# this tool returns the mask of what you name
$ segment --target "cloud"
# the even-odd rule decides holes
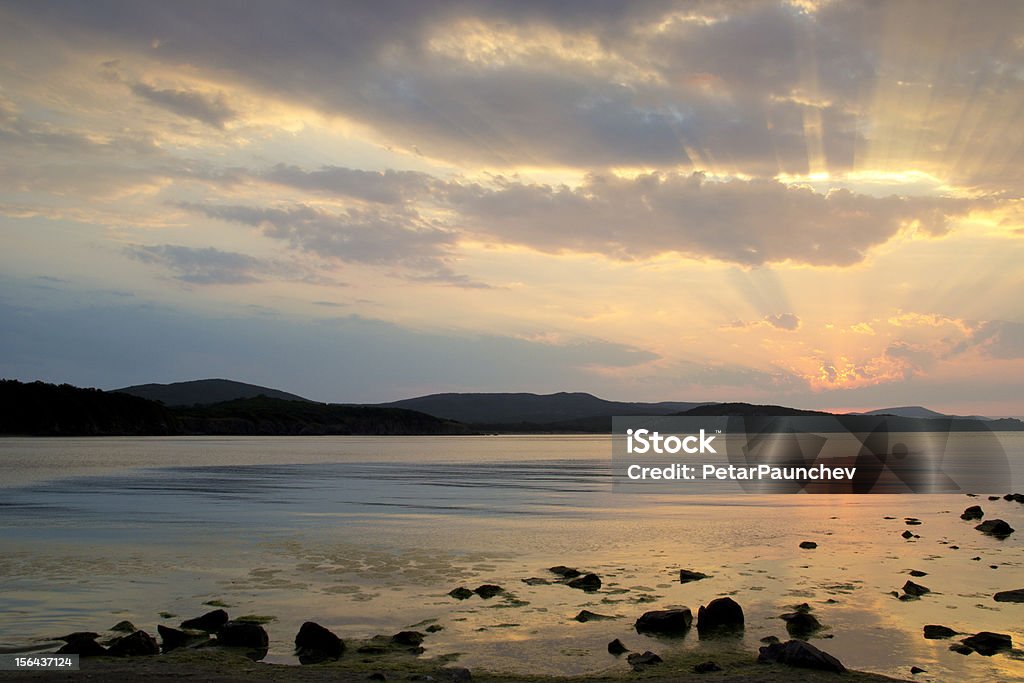
[[[838,189],[823,195],[803,186],[788,186],[773,180],[732,180],[724,182],[709,180],[704,174],[652,173],[630,179],[592,174],[580,188],[527,185],[500,179],[496,189],[477,185],[449,188],[449,201],[480,230],[500,240],[549,252],[574,251],[593,252],[624,260],[646,258],[675,252],[697,258],[710,258],[750,266],[787,261],[822,266],[849,266],[861,262],[870,249],[886,242],[904,228],[914,224],[924,234],[943,235],[949,228],[949,219],[967,214],[973,205],[970,201],[938,198],[878,198]]]
[[[191,90],[159,89],[141,82],[132,84],[130,88],[133,93],[155,105],[180,116],[194,119],[218,129],[223,129],[226,123],[236,117],[237,113],[227,104],[225,96],[221,93],[210,95]]]
[[[210,247],[199,249],[175,245],[134,245],[126,248],[126,253],[142,262],[161,265],[175,273],[175,278],[185,283],[203,285],[228,284],[244,284],[262,281],[269,270],[274,270],[275,266],[266,261],[241,253],[224,251]]]
[[[359,199],[370,202],[386,204],[399,204],[420,195],[431,188],[436,183],[430,174],[420,172],[388,170],[381,172],[360,170],[335,166],[325,166],[315,171],[306,171],[294,165],[278,164],[271,169],[256,176],[262,180],[303,190]]]
[[[783,313],[781,314],[765,316],[764,321],[771,326],[782,330],[793,331],[798,329],[801,322],[799,317],[791,313]]]
[[[992,358],[1004,360],[1024,358],[1024,323],[1001,320],[994,320],[981,323],[967,342],[960,349],[977,347],[986,355]]]

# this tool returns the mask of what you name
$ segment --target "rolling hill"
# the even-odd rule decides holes
[[[261,396],[289,401],[313,402],[306,398],[275,389],[224,379],[204,379],[198,380],[165,384],[147,384],[131,386],[114,390],[112,392],[127,394],[163,404],[168,407],[176,407],[206,405],[241,399],[255,398]]]

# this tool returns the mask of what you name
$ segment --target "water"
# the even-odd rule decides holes
[[[207,611],[204,601],[223,600],[232,615],[272,615],[269,662],[294,663],[290,644],[301,622],[314,619],[348,639],[389,634],[432,619],[445,628],[425,641],[426,656],[458,652],[460,664],[521,673],[583,674],[623,670],[626,664],[608,655],[604,646],[616,636],[637,651],[741,649],[754,654],[763,635],[787,636],[779,615],[806,601],[827,628],[814,642],[850,667],[906,678],[912,664],[927,669],[932,680],[1024,680],[1024,663],[1019,654],[967,657],[948,651],[949,641],[922,639],[922,625],[937,622],[965,632],[988,630],[1011,634],[1018,647],[1024,640],[1024,605],[993,602],[995,591],[1024,587],[1024,505],[961,495],[784,496],[631,494],[612,491],[609,438],[605,436],[514,436],[506,437],[416,437],[0,439],[0,649],[52,648],[52,636],[76,630],[99,630],[125,618],[147,630]],[[677,605],[696,607],[729,593],[746,611],[747,627],[740,641],[701,641],[693,631],[680,641],[660,641],[636,634],[631,624],[643,611]],[[559,563],[597,572],[605,582],[600,592],[589,594],[560,585],[526,585],[524,577],[554,578],[544,569]],[[957,516],[970,503],[1022,530],[1002,541],[982,535]],[[495,582],[508,590],[503,597],[457,601],[447,596],[449,589]],[[904,603],[889,595],[907,580],[910,568],[929,572],[917,581],[933,591],[919,600]],[[1000,434],[1016,469],[1024,461],[1024,434]],[[681,586],[677,579],[680,567],[706,572],[713,578]],[[621,618],[580,624],[571,619],[581,608]],[[971,449],[971,434],[953,434],[950,448]],[[898,535],[907,527],[922,537],[906,541]],[[817,541],[817,550],[799,550],[802,540]],[[905,516],[921,518],[921,526],[905,527]]]

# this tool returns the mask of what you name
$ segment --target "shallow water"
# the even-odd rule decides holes
[[[508,671],[577,674],[626,668],[604,646],[616,636],[634,650],[732,649],[756,652],[761,636],[787,636],[779,614],[804,601],[827,628],[811,641],[855,668],[907,678],[912,664],[928,670],[914,680],[1024,680],[1024,662],[1018,654],[967,657],[948,651],[950,641],[922,639],[922,625],[938,622],[968,633],[984,630],[1010,633],[1018,647],[1024,642],[1024,605],[993,602],[995,591],[1024,587],[1024,504],[955,495],[779,496],[630,494],[612,491],[609,438],[604,436],[518,436],[510,437],[413,437],[0,439],[0,648],[46,647],[48,637],[75,630],[97,630],[126,618],[148,631],[206,611],[205,600],[223,600],[232,615],[272,615],[270,661],[292,663],[291,640],[303,620],[316,620],[344,637],[361,638],[435,620],[445,629],[427,637],[425,656],[459,652],[461,664]],[[641,612],[680,604],[695,608],[720,595],[732,595],[746,611],[747,627],[740,640],[701,641],[694,630],[681,640],[660,641],[636,634],[631,625]],[[527,586],[524,577],[554,578],[545,568],[559,563],[598,572],[605,586],[591,595],[560,584]],[[1022,530],[1002,541],[984,536],[957,516],[970,503]],[[508,590],[502,597],[458,601],[446,596],[449,589],[495,582]],[[910,568],[929,572],[916,580],[933,591],[918,600],[903,603],[888,594],[906,582]],[[1015,470],[1024,462],[1022,434],[1001,434]],[[583,608],[621,618],[581,624],[571,618]],[[680,585],[679,568],[704,571],[711,579]],[[970,448],[970,434],[955,434],[953,448]],[[908,542],[899,536],[907,527],[921,536]],[[815,551],[797,548],[804,539],[818,542]],[[906,515],[922,519],[921,526],[904,526]],[[162,620],[160,610],[181,616]]]

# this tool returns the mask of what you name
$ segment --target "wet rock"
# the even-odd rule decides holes
[[[920,673],[924,673],[927,671],[924,669],[916,666],[912,666],[910,670],[910,673],[915,675]]]
[[[971,655],[974,651],[973,649],[965,645],[958,643],[949,646],[949,650],[963,655]]]
[[[708,578],[711,576],[701,572],[685,569],[680,569],[679,574],[679,581],[683,584]]]
[[[1008,493],[1003,498],[1008,501],[1014,501],[1020,503],[1024,503],[1024,494],[1020,493]]]
[[[992,519],[984,522],[976,526],[975,529],[992,536],[1005,538],[1015,531],[1008,523],[1000,519]]]
[[[980,561],[982,558],[980,556],[976,556],[971,558],[972,561]]]
[[[212,633],[216,632],[228,622],[229,618],[227,612],[222,609],[218,609],[209,612],[199,617],[186,620],[180,623],[180,629],[195,629]]]
[[[959,550],[960,548],[959,546],[955,545],[951,545],[948,547],[952,550]]]
[[[268,648],[269,639],[265,630],[261,625],[250,623],[229,621],[218,630],[218,643],[228,647],[243,647],[259,650]]]
[[[110,631],[127,633],[130,634],[136,632],[138,629],[130,621],[124,620],[119,622],[113,626],[109,629]]]
[[[458,587],[449,592],[448,595],[452,597],[460,600],[464,600],[469,598],[473,596],[474,592],[464,587]]]
[[[822,624],[812,615],[803,611],[799,611],[780,615],[780,616],[786,623],[787,632],[792,636],[797,637],[804,637],[813,633],[822,628]]]
[[[957,634],[957,631],[942,625],[925,625],[923,628],[924,638],[929,639],[943,639],[951,637]]]
[[[984,656],[991,656],[1002,650],[1008,650],[1012,648],[1012,640],[1010,635],[988,632],[981,632],[962,640],[961,644],[970,648]]]
[[[778,637],[773,635],[760,638],[760,642],[767,644],[779,643],[780,641]]]
[[[344,643],[338,636],[328,629],[314,622],[306,621],[300,628],[294,640],[296,654],[302,664],[313,664],[331,659],[336,660],[340,658],[344,650]]]
[[[611,620],[615,618],[615,617],[592,612],[588,610],[582,610],[573,618],[577,621],[583,623],[590,621]]]
[[[793,611],[800,612],[810,612],[812,609],[808,603],[806,602],[790,606]]]
[[[76,654],[82,657],[106,656],[108,653],[107,649],[95,641],[98,634],[90,632],[75,632],[59,639],[63,640],[67,643],[59,649],[56,654]]]
[[[923,571],[917,570],[911,570],[908,575],[918,578],[923,577],[928,575],[928,573]]]
[[[550,585],[551,581],[547,579],[536,577],[532,577],[528,578],[522,579],[522,582],[526,584],[531,586],[542,585]]]
[[[576,569],[561,565],[550,567],[549,571],[565,579],[569,579],[578,577],[582,575],[582,572]]]
[[[847,670],[838,659],[804,641],[798,640],[790,640],[784,643],[768,645],[759,649],[758,661],[764,663],[781,663],[789,666],[842,673]]]
[[[567,585],[571,587],[583,590],[589,592],[598,590],[601,586],[602,582],[599,576],[590,572],[589,574],[570,580]]]
[[[710,660],[693,666],[693,671],[696,673],[707,673],[720,671],[723,669],[715,662]]]
[[[800,549],[817,549],[817,543],[812,541],[804,541],[799,544]]]
[[[161,650],[165,653],[179,648],[188,647],[199,644],[209,640],[209,636],[207,632],[193,629],[185,630],[181,630],[158,624],[157,628],[159,636],[161,640]]]
[[[916,526],[922,524],[921,520],[911,517],[909,517],[904,519],[906,526]]]
[[[608,652],[613,655],[618,656],[630,650],[620,641],[622,640],[616,638],[612,641],[608,643],[607,648]]]
[[[902,589],[905,593],[913,597],[918,597],[931,592],[930,589],[924,586],[907,580]]]
[[[988,500],[990,501],[994,501],[999,500],[1000,497],[998,496],[988,496]]]
[[[975,505],[967,508],[964,511],[959,517],[963,520],[969,520],[982,519],[984,516],[984,511],[979,505]]]
[[[635,629],[639,632],[672,635],[684,634],[692,625],[692,614],[690,608],[684,608],[650,611],[643,614],[635,623]]]
[[[117,657],[134,656],[146,656],[159,654],[160,649],[155,639],[146,632],[139,630],[127,635],[119,638],[111,644],[108,650],[108,655]]]
[[[914,535],[914,534],[908,530],[906,530],[900,535],[905,539],[909,539],[915,536]]]
[[[396,634],[391,637],[391,642],[397,645],[406,646],[413,646],[413,647],[421,645],[424,640],[424,634],[416,631],[403,631]]]
[[[476,588],[473,592],[480,596],[483,599],[489,599],[500,593],[504,590],[501,586],[490,584],[485,584]]]
[[[444,626],[437,624],[433,624],[425,628],[427,633],[435,633],[444,630]]]
[[[713,600],[706,606],[702,606],[698,609],[697,622],[697,628],[699,632],[706,633],[716,630],[729,629],[742,629],[744,625],[744,614],[741,606],[729,597],[721,597]]]
[[[1019,603],[1024,602],[1024,588],[1018,589],[998,592],[994,596],[994,600],[998,602],[1008,602]]]
[[[627,660],[635,671],[641,671],[648,666],[658,664],[663,662],[662,658],[656,654],[650,651],[646,651],[643,653],[632,653],[627,656]]]

